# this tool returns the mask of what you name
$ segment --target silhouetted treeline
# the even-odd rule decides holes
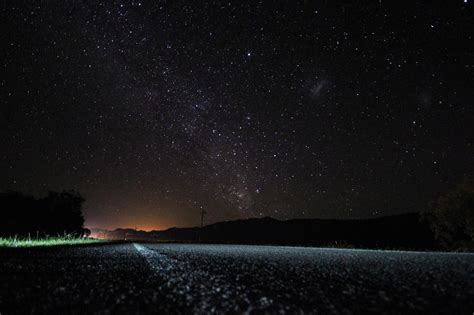
[[[9,191],[0,193],[0,236],[26,236],[37,237],[65,235],[73,234],[79,236],[87,234],[88,230],[83,228],[84,223],[84,219],[81,208],[85,199],[77,192],[71,190],[59,193],[51,191],[44,197],[39,199],[14,191]]]

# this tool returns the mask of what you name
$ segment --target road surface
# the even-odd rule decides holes
[[[260,246],[169,244],[146,244],[126,243],[120,244],[42,249],[0,250],[0,313],[100,313],[187,313],[305,313],[340,314],[363,313],[411,313],[474,314],[474,254],[454,254],[307,248]]]

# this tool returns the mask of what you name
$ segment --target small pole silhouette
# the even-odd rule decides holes
[[[203,209],[201,211],[201,228],[203,227],[204,215],[208,213]]]
[[[201,243],[201,237],[203,225],[205,213],[206,214],[208,213],[203,209],[201,209],[201,222],[199,234],[199,243]]]

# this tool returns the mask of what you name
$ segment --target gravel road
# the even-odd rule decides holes
[[[153,312],[176,313],[318,313],[329,314],[394,313],[472,314],[474,310],[474,254],[430,253],[261,246],[169,244],[125,244],[39,249],[0,249],[0,314],[29,313],[149,313]]]

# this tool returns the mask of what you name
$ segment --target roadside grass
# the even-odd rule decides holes
[[[66,235],[66,236],[53,237],[35,238],[26,238],[16,237],[0,238],[0,248],[18,248],[41,247],[47,247],[65,245],[77,245],[98,243],[103,242],[103,240],[88,238],[77,237],[77,236]]]

